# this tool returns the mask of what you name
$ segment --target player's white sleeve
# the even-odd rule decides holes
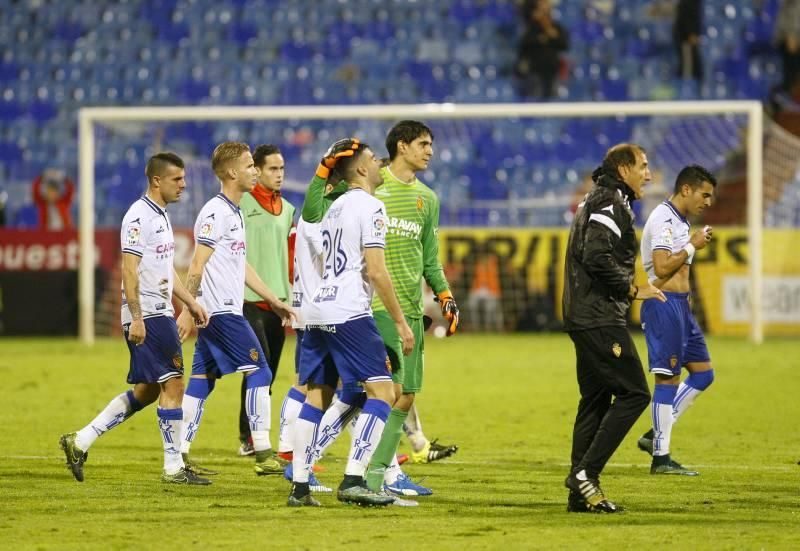
[[[127,253],[135,255],[141,258],[143,256],[147,240],[146,232],[148,224],[142,224],[142,216],[131,217],[130,210],[123,220],[121,228],[121,249],[123,253]]]
[[[214,212],[213,210],[209,212],[204,210],[200,213],[195,224],[194,233],[196,242],[210,247],[214,249],[224,233],[225,227],[225,219],[221,212]]]
[[[363,248],[377,247],[385,248],[385,239],[388,221],[383,203],[376,201],[360,212],[361,239]]]

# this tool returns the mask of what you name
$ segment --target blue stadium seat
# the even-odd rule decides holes
[[[39,215],[38,210],[34,204],[27,204],[17,210],[12,223],[13,227],[21,229],[31,229],[39,227]]]

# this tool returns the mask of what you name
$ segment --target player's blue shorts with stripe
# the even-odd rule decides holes
[[[384,343],[371,316],[365,316],[339,324],[327,325],[308,325],[304,333],[301,348],[299,380],[300,384],[311,382],[335,386],[337,379],[331,377],[330,371],[333,366],[341,381],[343,390],[360,390],[359,383],[384,381],[391,382],[391,374],[387,365]]]
[[[263,351],[252,328],[243,316],[232,314],[218,314],[211,317],[207,326],[198,330],[198,337],[195,347],[192,368],[192,375],[202,374],[213,375],[218,378],[236,372],[247,372],[268,367]],[[267,384],[271,384],[271,376]]]
[[[296,337],[296,343],[294,360],[295,368],[295,373],[299,374],[301,347],[303,336],[305,332],[303,329],[295,329]]]
[[[641,319],[648,350],[649,370],[653,373],[669,376],[680,375],[681,368],[688,363],[702,363],[711,361],[703,334],[691,312],[688,293],[664,292],[668,300],[663,303],[654,299],[644,301],[641,310]]]
[[[146,333],[144,342],[140,345],[135,345],[128,340],[129,324],[123,325],[123,334],[130,353],[130,365],[127,380],[128,384],[149,383],[162,383],[168,379],[182,376],[184,369],[181,346],[176,323],[174,318],[160,315],[144,319]]]

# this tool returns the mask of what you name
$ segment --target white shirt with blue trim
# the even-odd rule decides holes
[[[324,250],[320,223],[311,223],[300,218],[297,225],[295,244],[293,294],[292,305],[298,318],[293,323],[294,329],[304,329],[306,325],[306,318],[305,311],[315,291],[321,283],[324,270]]]
[[[641,251],[643,266],[651,282],[657,279],[655,272],[653,260],[653,250],[665,250],[673,254],[680,252],[690,241],[690,225],[686,218],[680,214],[671,202],[665,200],[653,210],[648,218],[643,231],[641,245]],[[693,259],[690,257],[685,264],[691,264]]]
[[[244,224],[240,209],[221,193],[208,201],[203,207],[197,217],[194,228],[194,237],[197,244],[210,247],[215,250],[206,264],[197,298],[199,303],[206,308],[210,316],[227,313],[242,315],[244,298],[246,259],[246,245]]]
[[[355,188],[347,192],[334,202],[321,222],[324,254],[324,272],[321,283],[315,291],[305,313],[307,325],[335,324],[372,315],[371,304],[373,289],[367,276],[364,257],[365,249],[373,247],[385,248],[385,239],[388,220],[383,203],[362,189]]]
[[[172,295],[174,278],[174,265],[175,243],[172,227],[166,211],[145,195],[132,204],[123,218],[120,235],[122,253],[135,255],[141,258],[138,269],[140,304],[143,318],[165,315],[173,317]],[[123,325],[131,323],[132,319],[123,287],[122,294],[121,320]]]

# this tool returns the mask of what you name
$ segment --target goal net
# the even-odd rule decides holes
[[[435,134],[433,160],[420,179],[436,191],[441,201],[439,242],[441,259],[461,310],[464,331],[544,331],[560,329],[563,258],[569,226],[576,205],[591,184],[590,175],[610,145],[630,140],[647,149],[654,179],[635,210],[640,228],[650,210],[669,196],[677,172],[688,163],[703,164],[718,176],[717,200],[698,223],[715,226],[714,244],[697,254],[693,270],[694,310],[706,330],[712,334],[749,336],[758,342],[764,334],[800,335],[800,267],[787,246],[796,236],[800,198],[796,176],[800,150],[796,138],[762,122],[761,106],[755,101],[561,104],[444,104],[377,106],[104,108],[82,109],[80,116],[80,226],[82,250],[91,250],[95,241],[114,244],[125,209],[145,190],[144,163],[156,151],[173,150],[187,161],[187,189],[180,202],[168,208],[177,233],[177,267],[185,270],[193,248],[191,229],[198,210],[220,188],[209,167],[213,146],[225,140],[277,144],[287,162],[283,194],[298,209],[320,156],[333,140],[356,135],[383,155],[385,135],[394,122],[407,118],[425,121]],[[119,323],[119,252],[100,251],[113,257],[95,273],[89,255],[81,255],[81,338],[90,343],[95,334],[113,334]],[[631,322],[639,321],[636,309]]]

